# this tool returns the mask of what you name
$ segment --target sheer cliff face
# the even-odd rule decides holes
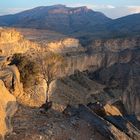
[[[114,93],[117,98],[122,97],[122,101],[124,104],[128,114],[139,114],[140,112],[138,108],[139,108],[140,104],[140,100],[138,94],[139,94],[139,90],[138,86],[140,83],[139,79],[140,71],[139,73],[140,67],[140,63],[139,65],[140,60],[139,56],[140,52],[140,39],[138,38],[132,38],[130,39],[118,39],[103,41],[96,41],[92,44],[89,47],[87,51],[89,53],[84,53],[68,57],[66,57],[67,66],[65,70],[65,74],[73,74],[75,70],[85,71],[86,70],[90,71],[92,73],[96,72],[92,80],[96,80],[94,78],[99,81],[106,85],[108,88],[112,88],[121,89],[121,92],[116,91],[113,89],[116,92]],[[109,92],[111,91],[106,91]]]
[[[122,51],[126,49],[130,49],[139,48],[140,46],[140,38],[121,38],[117,39],[116,37],[116,39],[100,40],[96,40],[91,43],[88,48],[89,48],[91,52],[92,50],[95,51],[107,50],[108,51],[117,52]]]
[[[79,41],[77,39],[71,38],[64,38],[66,39],[62,39],[58,41],[53,41],[49,43],[46,44],[46,46],[48,49],[49,50],[56,53],[66,53],[75,52],[84,51],[84,48],[81,47]]]
[[[66,73],[70,72],[71,73],[72,73],[77,69],[81,71],[87,70],[91,70],[94,71],[104,67],[108,67],[116,63],[127,63],[134,59],[138,52],[139,52],[140,44],[140,39],[138,38],[134,39],[116,39],[112,40],[104,41],[99,40],[92,43],[87,49],[86,53],[82,53],[77,55],[71,55],[71,57],[66,57],[66,61],[68,65],[66,69]]]
[[[0,55],[5,55],[5,56],[14,54],[15,53],[24,53],[28,51],[33,49],[37,49],[38,45],[34,43],[29,41],[29,40],[24,39],[24,37],[18,32],[14,29],[6,29],[2,28],[1,30],[0,28]]]
[[[140,83],[139,79],[140,73],[140,55],[139,57],[140,51],[140,44],[139,38],[135,38],[137,39],[126,39],[122,40],[122,39],[104,41],[104,42],[99,41],[95,42],[92,48],[90,48],[90,53],[92,52],[96,53],[100,52],[104,52],[106,56],[103,60],[104,62],[101,68],[95,72],[92,72],[95,74],[91,75],[92,79],[96,78],[95,79],[103,83],[109,88],[123,89],[122,90],[122,92],[118,95],[122,97],[122,101],[126,109],[128,114],[134,114],[138,115],[140,112],[139,108],[140,104],[139,91],[139,86],[138,86]],[[108,92],[110,91],[109,89]]]
[[[123,102],[129,114],[136,114],[134,115],[139,116],[140,114],[140,108],[139,110],[140,106],[140,93],[139,95],[140,89],[140,85],[139,87],[140,82],[140,78],[139,76],[136,78],[134,78],[130,80],[128,85],[124,93],[123,94]]]
[[[139,95],[140,91],[140,85],[139,87],[140,83],[140,56],[137,58],[138,57],[134,57],[138,59],[136,59],[131,66],[131,69],[129,75],[128,84],[123,94],[123,95],[122,99],[125,106],[129,114],[137,114],[135,115],[140,116],[140,93]]]

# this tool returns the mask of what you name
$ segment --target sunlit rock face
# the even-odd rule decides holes
[[[23,36],[18,32],[15,31],[15,29],[6,29],[2,28],[1,30],[0,28],[0,44],[14,43],[19,41]]]
[[[21,82],[20,81],[20,74],[16,66],[7,66],[7,67],[0,70],[0,79],[4,81],[4,83],[8,90],[10,92],[16,97],[18,98],[19,97],[23,95],[23,86]]]
[[[53,41],[47,44],[47,49],[53,52],[58,53],[66,53],[77,52],[77,53],[81,51],[84,51],[84,48],[82,48],[78,40],[73,38],[64,38],[66,39],[62,39],[58,41],[54,41],[53,43]]]
[[[21,82],[20,81],[20,74],[16,66],[8,66],[6,61],[3,56],[3,59],[1,59],[0,68],[0,139],[6,135],[7,134],[11,133],[12,131],[11,119],[15,113],[17,109],[17,101],[19,102],[21,98],[19,97],[23,96],[23,86]]]
[[[41,82],[37,84],[33,85],[28,88],[24,88],[24,94],[20,99],[20,103],[22,103],[24,105],[32,107],[39,107],[46,102],[47,92],[47,85],[45,80],[43,79],[41,79]]]
[[[120,109],[118,109],[114,106],[107,104],[104,106],[104,108],[106,115],[111,116],[122,116],[122,113],[118,110]]]
[[[14,65],[9,65],[11,66],[7,66],[4,68],[0,69],[0,79],[3,80],[4,83],[7,89],[10,93],[16,97],[18,103],[29,106],[35,106],[39,107],[40,106],[44,103],[45,103],[46,99],[46,95],[47,87],[46,81],[43,79],[40,80],[41,82],[37,84],[33,85],[28,88],[23,88],[23,83],[21,83],[20,78],[20,74],[18,68]]]
[[[24,39],[24,37],[18,32],[14,29],[13,29],[4,28],[0,29],[0,54],[3,55],[11,55],[15,53],[24,53],[30,50],[31,53],[31,50],[37,49],[38,45],[34,43],[29,41],[29,40]]]
[[[16,112],[17,108],[16,98],[11,94],[5,86],[4,82],[1,79],[0,82],[0,134],[3,138],[5,134],[11,132],[12,130],[11,122],[11,118],[14,114]]]

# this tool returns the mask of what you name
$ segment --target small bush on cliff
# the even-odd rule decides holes
[[[24,87],[29,87],[33,85],[37,82],[38,82],[38,77],[37,79],[39,72],[39,66],[36,64],[38,63],[36,63],[27,56],[25,56],[21,54],[14,54],[11,61],[11,65],[15,64],[18,68],[21,76],[21,82],[23,83]]]
[[[48,52],[43,54],[39,52],[38,55],[38,56],[37,60],[40,65],[40,73],[44,76],[42,77],[46,80],[47,86],[48,87],[47,90],[48,95],[47,100],[49,101],[50,96],[48,92],[49,90],[50,83],[58,77],[58,74],[61,74],[58,72],[62,71],[62,70],[64,67],[65,66],[64,59],[61,55],[53,53],[54,52]]]

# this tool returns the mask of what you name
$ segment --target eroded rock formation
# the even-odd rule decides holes
[[[24,39],[24,37],[18,32],[14,29],[11,29],[3,28],[1,29],[0,30],[0,55],[7,56],[11,55],[15,53],[24,53],[30,50],[30,52],[34,50],[35,49],[37,49],[38,45],[34,43],[29,41],[29,40]]]
[[[72,38],[67,38],[63,39],[59,40],[61,41],[57,40],[59,41],[49,42],[51,43],[46,44],[48,49],[53,52],[58,53],[69,53],[76,52],[76,53],[84,51],[84,48],[82,48],[79,42],[79,40]]]
[[[1,79],[0,82],[0,125],[1,123],[0,128],[0,134],[3,138],[5,134],[11,132],[12,130],[11,122],[11,118],[14,114],[16,112],[17,108],[16,98],[11,94],[5,86],[4,82]]]

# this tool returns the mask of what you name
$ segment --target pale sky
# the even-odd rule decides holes
[[[87,6],[89,8],[93,9],[94,11],[98,11],[102,12],[109,17],[113,18],[117,18],[123,16],[124,16],[135,13],[140,13],[140,0],[0,0],[0,15],[12,14],[15,13],[28,9],[40,6],[48,6],[58,4],[62,4],[73,7],[83,6]]]

